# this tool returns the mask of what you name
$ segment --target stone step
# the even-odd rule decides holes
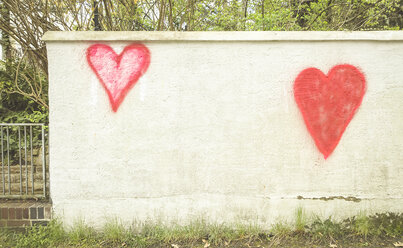
[[[30,187],[28,187],[28,194],[26,194],[26,189],[24,184],[22,188],[22,193],[20,190],[20,185],[11,185],[11,190],[9,193],[8,186],[9,185],[6,185],[5,192],[5,196],[10,195],[8,194],[15,195],[22,195],[20,196],[28,195],[32,195],[32,188]],[[43,194],[43,185],[35,185],[34,188],[34,194]],[[3,194],[2,185],[0,188],[0,196],[4,195]]]
[[[17,165],[11,165],[10,168],[10,172],[18,172],[20,171],[20,167],[17,163]],[[34,171],[36,172],[41,171],[43,170],[42,165],[35,165],[34,163]],[[7,172],[8,172],[8,166],[6,165],[4,165],[4,171]],[[27,164],[27,167],[30,172],[32,168],[30,164]],[[25,171],[26,166],[24,165],[26,164],[22,163],[22,169]],[[3,168],[0,162],[0,173]]]
[[[10,183],[11,189],[12,190],[18,190],[19,192],[20,184],[20,183]],[[39,188],[38,189],[43,187],[43,183],[41,182],[34,182],[34,187],[35,189]],[[9,185],[8,184],[6,181],[5,185],[4,185],[6,190],[8,190]],[[22,185],[23,189],[25,189],[26,185],[24,181]],[[32,186],[31,182],[28,183],[28,188],[31,188]],[[1,191],[3,186],[1,183],[0,185],[0,189]]]
[[[18,172],[19,173],[10,174],[10,179],[11,183],[20,182],[20,173]],[[38,181],[38,182],[43,180],[43,175],[44,174],[36,172],[38,173],[34,173],[33,177],[35,182]],[[26,179],[26,174],[24,170],[21,176],[22,176],[22,181],[24,182]],[[28,181],[31,181],[31,176],[32,178],[31,172],[28,172]],[[8,182],[8,175],[9,174],[5,173],[5,181]],[[46,173],[46,178],[49,178],[49,173]],[[0,174],[0,182],[2,177],[1,176],[1,171]]]
[[[43,183],[41,182],[34,181],[34,185],[35,189],[37,187],[42,187]],[[19,188],[20,186],[20,182],[13,182],[15,183],[10,183],[10,184],[12,188],[17,187]],[[23,188],[25,188],[26,184],[26,183],[24,180],[22,184]],[[31,181],[28,181],[28,187],[31,187],[32,185]],[[5,182],[5,186],[7,189],[8,185],[8,182]],[[0,185],[0,188],[2,188],[2,185]]]
[[[20,183],[20,179],[19,175],[12,175],[10,178],[10,182],[11,184],[15,184],[19,185]],[[35,177],[34,178],[34,184],[42,184],[43,182],[42,175],[39,176]],[[22,178],[22,182],[25,186],[27,180],[25,179],[25,175],[24,174]],[[30,174],[28,177],[28,185],[31,185],[32,180],[31,179]],[[9,183],[8,178],[8,176],[7,175],[4,179],[4,183],[7,184]],[[1,177],[0,180],[0,186],[3,184],[2,179]],[[49,174],[48,176],[47,174],[47,184],[48,182]]]
[[[10,185],[8,183],[8,179],[6,176],[5,180],[4,187],[6,193],[8,193],[9,185],[10,186],[11,192],[13,195],[18,194],[20,194],[20,183],[19,178],[18,176],[18,180],[12,181],[11,180]],[[34,180],[34,190],[37,191],[43,191],[43,181],[41,180]],[[28,187],[28,191],[30,195],[31,193],[32,187],[32,183],[30,179],[27,186],[26,183],[25,179],[23,179],[22,186],[22,191],[25,192],[26,190],[26,186]],[[0,195],[3,191],[3,184],[0,178]],[[46,184],[46,188],[49,189],[49,181],[47,181]]]
[[[38,185],[43,185],[43,181],[42,180],[40,181],[34,181],[35,188]],[[18,188],[20,184],[19,180],[18,182],[10,182],[10,184],[11,186],[18,185]],[[22,184],[25,188],[26,183],[26,182],[27,181],[23,180]],[[31,180],[29,180],[28,183],[28,187],[31,187]],[[5,186],[7,187],[8,183],[7,179],[5,182]],[[3,183],[0,180],[0,188],[1,188]],[[49,182],[47,180],[47,186]]]

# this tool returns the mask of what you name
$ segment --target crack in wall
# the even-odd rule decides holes
[[[355,197],[350,196],[346,197],[342,196],[338,196],[320,197],[309,197],[311,198],[301,196],[297,196],[297,199],[302,200],[318,200],[327,201],[339,199],[340,200],[351,201],[356,202],[360,202],[362,199]]]

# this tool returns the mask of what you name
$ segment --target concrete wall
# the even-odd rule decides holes
[[[307,211],[323,216],[345,217],[363,210],[368,212],[403,211],[403,32],[230,32],[224,33],[114,32],[52,32],[45,35],[48,51],[50,87],[50,189],[55,214],[69,223],[81,217],[93,225],[100,225],[110,217],[118,217],[126,221],[163,219],[186,221],[201,217],[213,222],[254,221],[267,224],[282,218],[292,218],[297,207],[301,206]],[[322,71],[324,79],[331,68],[343,64],[353,65],[365,78],[362,103],[352,115],[352,119],[343,133],[343,125],[335,127],[342,133],[340,141],[326,160],[308,130],[294,96],[294,83],[303,70],[314,67]],[[105,89],[94,71],[103,66],[87,58],[87,49],[93,44],[108,44],[119,54],[124,48],[132,43],[143,44],[150,52],[150,66],[135,70],[144,72],[114,113]],[[125,77],[122,73],[115,73],[110,67],[112,77]],[[333,125],[334,117],[330,116],[328,125]],[[140,63],[134,62],[130,65],[138,68]]]

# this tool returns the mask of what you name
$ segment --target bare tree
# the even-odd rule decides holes
[[[392,23],[397,23],[401,29],[402,17],[401,0],[390,0],[387,4],[381,0],[369,2],[359,1],[330,0],[326,1],[310,0],[281,1],[265,0],[214,0],[208,1],[192,0],[18,0],[0,0],[1,14],[0,23],[6,68],[11,80],[15,83],[13,91],[28,97],[43,106],[47,107],[47,58],[45,44],[41,39],[45,32],[51,30],[63,30],[67,31],[78,30],[129,30],[144,30],[148,31],[163,30],[189,31],[194,30],[314,30],[320,29],[333,30],[359,30],[371,28],[378,29]],[[387,16],[392,12],[394,20]],[[12,48],[11,43],[16,44],[16,50]],[[254,18],[262,19],[261,23]]]

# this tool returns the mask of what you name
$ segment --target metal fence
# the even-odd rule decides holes
[[[47,179],[46,159],[45,124],[10,124],[0,123],[0,133],[1,165],[0,172],[1,176],[0,193],[0,198],[20,199],[31,198],[47,198]]]

